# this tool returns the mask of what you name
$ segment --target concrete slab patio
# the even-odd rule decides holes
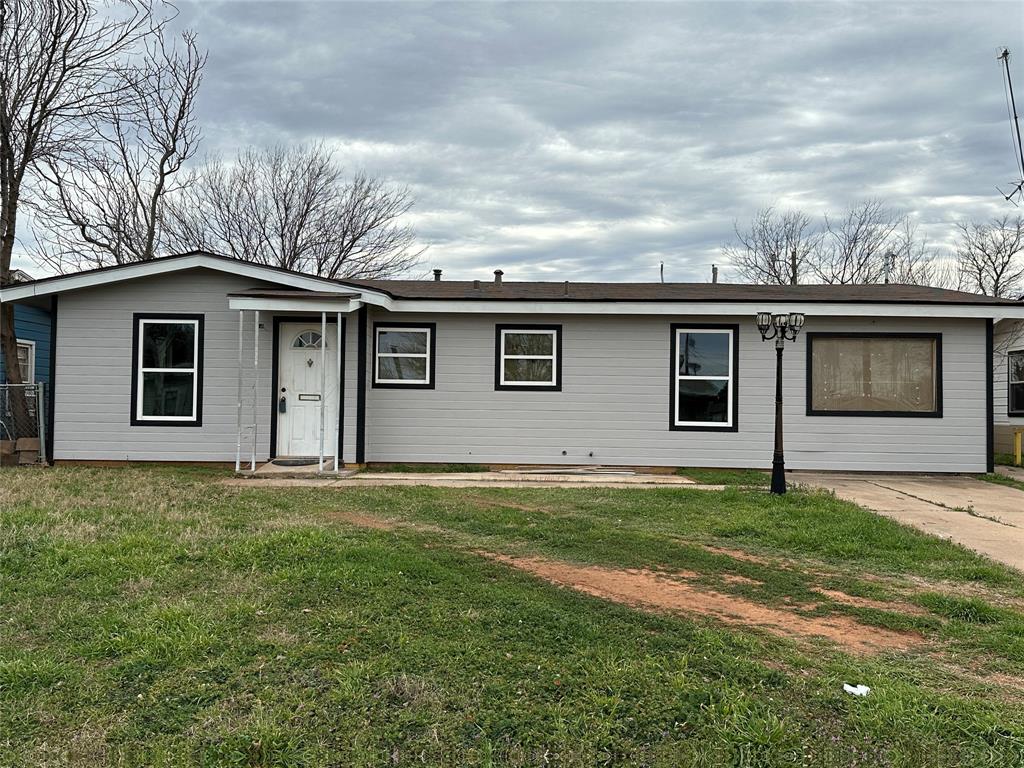
[[[834,491],[836,495],[903,523],[911,525],[934,535],[951,540],[1008,565],[1024,570],[1024,491],[964,476],[936,475],[904,475],[791,472],[790,477],[793,483]]]

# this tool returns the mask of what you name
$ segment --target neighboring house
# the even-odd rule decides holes
[[[1014,449],[1014,428],[1024,429],[1024,321],[1013,322],[1009,321],[1000,324],[994,336],[994,361],[993,365],[995,406],[994,411],[994,447],[996,452],[1009,453]]]
[[[26,383],[47,382],[49,378],[50,340],[50,318],[48,308],[20,303],[15,309],[15,332],[17,340],[19,366],[21,370],[22,380]],[[20,284],[31,282],[31,276],[20,270],[12,270],[13,283]],[[0,349],[0,383],[6,382],[6,373],[2,349]]]
[[[993,338],[1008,324],[1024,318],[1024,304],[975,295],[913,286],[776,286],[549,282],[440,281],[332,281],[198,252],[42,280],[2,289],[0,300],[54,307],[55,346],[51,454],[58,460],[234,461],[241,445],[243,460],[319,454],[333,454],[339,442],[344,463],[385,462],[751,467],[771,466],[776,363],[773,344],[762,342],[753,319],[757,311],[806,313],[805,330],[785,353],[786,458],[789,468],[982,473],[991,465],[995,406]]]

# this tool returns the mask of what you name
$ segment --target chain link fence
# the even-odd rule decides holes
[[[0,384],[0,466],[46,464],[46,392],[44,384]]]

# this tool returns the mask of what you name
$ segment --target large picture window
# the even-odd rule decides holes
[[[736,382],[738,364],[736,344],[738,326],[672,325],[671,428],[679,430],[707,430],[728,431],[737,429],[738,416]]]
[[[941,417],[942,412],[941,389],[941,334],[845,334],[807,333],[808,353],[808,415]]]
[[[1009,415],[1024,416],[1024,350],[1010,352],[1008,356],[1009,366],[1008,375],[1008,407]]]
[[[138,315],[134,316],[132,398],[132,424],[151,426],[197,426],[201,424],[202,402],[203,319],[202,315]]]
[[[561,390],[561,325],[497,325],[496,329],[495,390],[556,391]]]
[[[435,324],[400,325],[379,323],[374,325],[374,386],[381,388],[395,387],[408,388],[432,388],[434,384]]]

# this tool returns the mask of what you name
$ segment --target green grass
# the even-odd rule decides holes
[[[693,480],[698,483],[713,485],[728,485],[762,487],[767,487],[770,480],[769,474],[763,471],[750,469],[681,468],[680,468],[676,470],[676,474]]]
[[[348,489],[225,487],[215,481],[229,473],[161,468],[4,470],[0,494],[0,765],[308,766],[451,765],[510,766],[1007,766],[1024,764],[1024,693],[988,677],[994,671],[1010,676],[1024,664],[1024,579],[1021,574],[825,495],[796,492],[779,499],[757,490],[697,490],[352,488]],[[815,614],[857,616],[863,623],[920,631],[928,642],[907,652],[852,657],[823,641],[798,641],[697,617],[649,614],[551,585],[475,554],[481,551],[542,555],[582,563],[695,570],[708,585],[771,605],[793,604]],[[841,605],[812,591],[820,585],[875,599],[906,599],[928,610],[924,616]],[[398,520],[395,530],[368,530],[346,522],[354,513]],[[864,700],[842,693],[842,682],[869,684],[873,693]],[[737,559],[707,546],[754,553],[761,562]]]
[[[978,476],[984,481],[1020,490],[1024,490],[1024,483],[1020,480],[995,473]]]
[[[1011,453],[994,453],[994,462],[997,464],[1002,465],[1015,466],[1015,456]]]
[[[374,463],[366,466],[363,471],[375,473],[473,473],[490,471],[487,465],[451,463],[445,464],[432,464],[416,463],[412,464],[396,463],[388,463],[378,464]]]

